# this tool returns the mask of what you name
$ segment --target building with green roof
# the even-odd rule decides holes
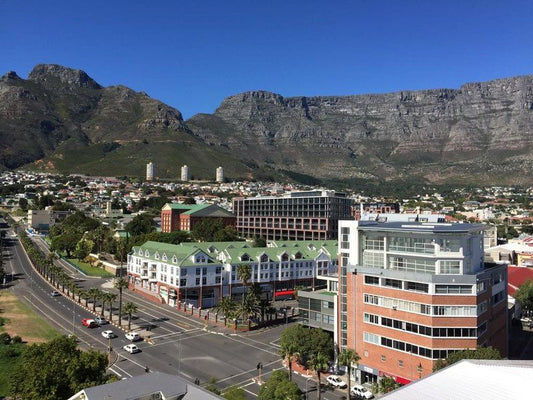
[[[295,286],[314,287],[316,276],[335,274],[337,270],[337,240],[328,241],[273,242],[270,247],[252,247],[248,242],[219,242],[185,243],[177,245],[149,241],[140,246],[134,246],[128,257],[128,272],[130,281],[137,289],[146,291],[162,302],[175,307],[179,301],[202,307],[213,307],[223,296],[241,296],[243,292],[243,285],[236,271],[239,265],[249,265],[251,269],[251,276],[247,284],[259,284],[270,298],[281,298],[293,295]]]
[[[221,219],[225,225],[235,226],[235,216],[230,212],[214,204],[189,204],[167,203],[162,207],[161,216],[161,231],[165,233],[169,233],[177,230],[192,231],[196,223],[205,219],[216,220]]]

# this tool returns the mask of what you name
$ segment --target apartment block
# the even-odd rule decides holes
[[[129,282],[138,290],[144,291],[163,303],[176,306],[178,301],[185,302],[202,307],[212,307],[223,297],[243,294],[243,285],[237,273],[237,267],[244,264],[250,266],[251,274],[248,284],[258,283],[270,298],[282,298],[294,295],[295,286],[314,286],[316,276],[336,273],[337,267],[337,241],[305,242],[275,242],[272,247],[251,247],[247,242],[220,242],[186,243],[175,245],[149,241],[140,246],[134,246],[128,257],[128,270]]]
[[[435,363],[452,352],[484,346],[494,346],[505,357],[507,353],[507,270],[505,265],[485,265],[483,259],[484,225],[466,224],[399,222],[341,221],[339,231],[339,256],[340,260],[339,281],[338,347],[355,349],[361,358],[352,378],[360,382],[375,382],[384,375],[394,377],[399,383],[407,383],[430,374]]]
[[[192,205],[184,204],[168,203],[162,208],[161,215],[161,231],[165,233],[169,233],[177,230],[192,231],[197,223],[206,219],[215,220],[222,219],[225,225],[235,226],[235,216],[230,212],[214,204],[196,204]]]
[[[245,198],[234,198],[233,203],[233,211],[237,218],[236,229],[245,237],[261,236],[268,240],[320,240],[333,239],[337,237],[338,221],[344,219],[350,219],[353,204],[353,200],[349,198],[345,194],[332,191],[309,191],[305,192],[291,192],[279,197],[275,196],[264,196]]]

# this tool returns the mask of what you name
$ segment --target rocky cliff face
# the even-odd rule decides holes
[[[33,163],[36,168],[52,171],[103,174],[143,174],[146,161],[157,160],[160,176],[177,176],[182,162],[194,166],[196,160],[204,169],[214,170],[222,160],[212,157],[206,161],[199,161],[199,154],[209,154],[213,151],[187,128],[179,111],[161,102],[123,86],[103,87],[82,71],[55,65],[37,65],[30,73],[27,80],[21,78],[14,72],[9,72],[0,78],[0,167],[15,168]],[[240,164],[239,169],[246,171],[246,167]],[[239,163],[231,158],[236,167]]]
[[[276,166],[324,178],[360,177],[389,179],[404,178],[414,175],[432,181],[459,181],[479,182],[480,177],[486,183],[516,180],[531,183],[530,173],[533,156],[533,75],[478,83],[466,84],[457,90],[451,89],[412,91],[374,95],[310,97],[285,98],[277,94],[261,91],[243,93],[227,98],[213,115],[197,115],[186,122],[199,137],[241,154],[248,154],[259,164]]]

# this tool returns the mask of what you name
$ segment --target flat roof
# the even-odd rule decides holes
[[[382,231],[411,232],[422,233],[422,232],[439,233],[463,233],[483,231],[488,228],[482,224],[458,223],[447,223],[413,222],[403,222],[399,221],[393,222],[385,222],[359,221],[359,229],[363,230]]]
[[[382,399],[393,400],[411,400],[415,399],[436,400],[450,399],[457,400],[518,399],[531,398],[531,382],[533,378],[533,360],[462,360],[424,378],[407,385],[383,396]]]

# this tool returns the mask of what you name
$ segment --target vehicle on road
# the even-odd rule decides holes
[[[81,320],[82,324],[88,328],[93,328],[98,327],[98,325],[94,319],[85,318]]]
[[[58,291],[54,290],[49,294],[53,297],[61,296],[61,295]]]
[[[360,385],[356,385],[351,388],[351,395],[352,395],[359,399],[373,399],[374,397],[372,393],[366,388]]]
[[[103,317],[99,316],[94,319],[96,323],[100,326],[110,323]]]
[[[141,351],[140,350],[135,344],[128,344],[124,346],[123,349],[131,354],[133,354]]]
[[[135,332],[129,332],[125,334],[126,339],[131,340],[129,341],[133,341],[132,342],[141,340],[141,338],[139,334]]]
[[[331,385],[335,387],[342,388],[346,388],[347,386],[346,382],[343,381],[339,376],[335,375],[331,375],[327,377],[326,381]]]
[[[101,333],[104,338],[110,339],[116,337],[116,336],[112,330],[106,330]]]

